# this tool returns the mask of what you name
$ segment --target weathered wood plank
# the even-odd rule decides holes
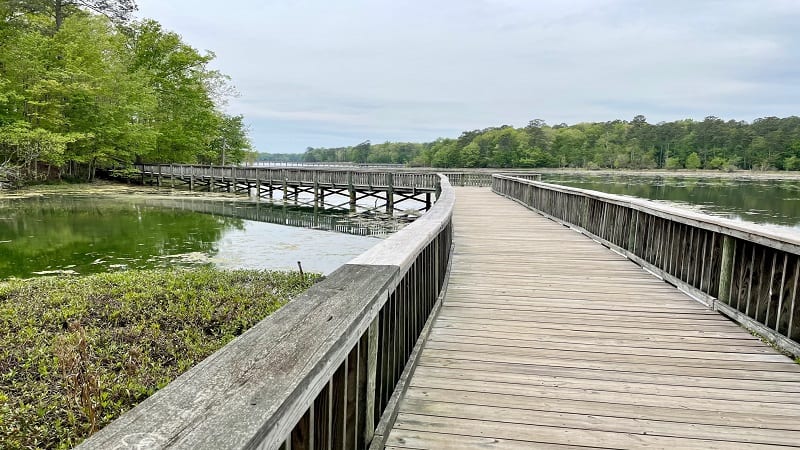
[[[448,292],[386,444],[388,448],[534,448],[561,445],[626,448],[770,448],[796,446],[800,443],[800,368],[739,327],[587,237],[483,190],[460,188],[454,214],[456,248]],[[687,224],[672,224],[659,218],[664,232],[680,236],[680,242],[654,250],[651,258],[663,260],[680,279],[695,284],[712,282],[705,267],[699,267],[703,252],[720,252],[708,231],[687,233]],[[646,246],[645,224],[628,227],[621,207],[589,208],[597,223],[591,227],[614,242]],[[764,272],[779,272],[772,263]],[[572,216],[565,208],[558,213]],[[778,309],[768,310],[775,317]]]
[[[557,444],[601,448],[669,448],[692,449],[752,449],[783,448],[785,447],[715,440],[705,440],[677,437],[654,436],[647,434],[646,430],[638,433],[613,432],[586,428],[563,428],[529,424],[525,425],[487,420],[477,420],[413,414],[400,414],[398,418],[396,428],[402,430],[446,433],[477,437],[492,437],[501,436],[505,439],[523,441],[527,441],[530,449],[542,444]]]

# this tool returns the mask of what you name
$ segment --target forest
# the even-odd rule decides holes
[[[751,122],[721,119],[710,115],[700,122],[690,119],[652,124],[641,114],[630,120],[617,120],[605,122],[548,125],[545,121],[536,118],[520,129],[507,125],[463,132],[458,138],[441,138],[429,143],[393,143],[373,144],[366,142],[350,147],[334,148],[308,148],[303,155],[303,162],[403,163],[413,166],[442,167],[525,167],[643,169],[782,170],[800,170],[800,117],[793,116],[785,118],[770,117],[760,118]]]
[[[137,162],[232,163],[243,161],[251,147],[242,117],[225,114],[222,108],[233,91],[226,76],[208,67],[214,54],[200,52],[184,42],[179,35],[164,28],[154,20],[132,20],[136,5],[133,0],[0,0],[0,181],[23,183],[58,178],[92,178],[97,167],[122,167]]]

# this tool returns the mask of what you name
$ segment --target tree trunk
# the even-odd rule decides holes
[[[96,157],[91,160],[91,161],[89,165],[87,181],[94,181],[95,175],[96,166],[96,162],[97,158]]]
[[[63,24],[64,16],[64,7],[63,0],[54,0],[54,12],[55,18],[56,32],[58,32]]]

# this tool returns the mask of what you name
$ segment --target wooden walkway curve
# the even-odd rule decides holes
[[[611,250],[516,203],[479,188],[458,188],[454,220],[456,247],[447,295],[398,410],[398,416],[386,442],[386,448],[441,449],[497,448],[510,449],[586,447],[591,448],[751,448],[800,446],[800,367],[719,314],[709,310]]]

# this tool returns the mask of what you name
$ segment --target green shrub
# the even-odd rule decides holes
[[[186,271],[173,269],[100,274],[83,277],[50,277],[0,282],[0,441],[7,449],[72,447],[162,387],[309,287],[319,277],[315,275],[301,277],[299,273],[254,271],[221,271],[206,268]]]

